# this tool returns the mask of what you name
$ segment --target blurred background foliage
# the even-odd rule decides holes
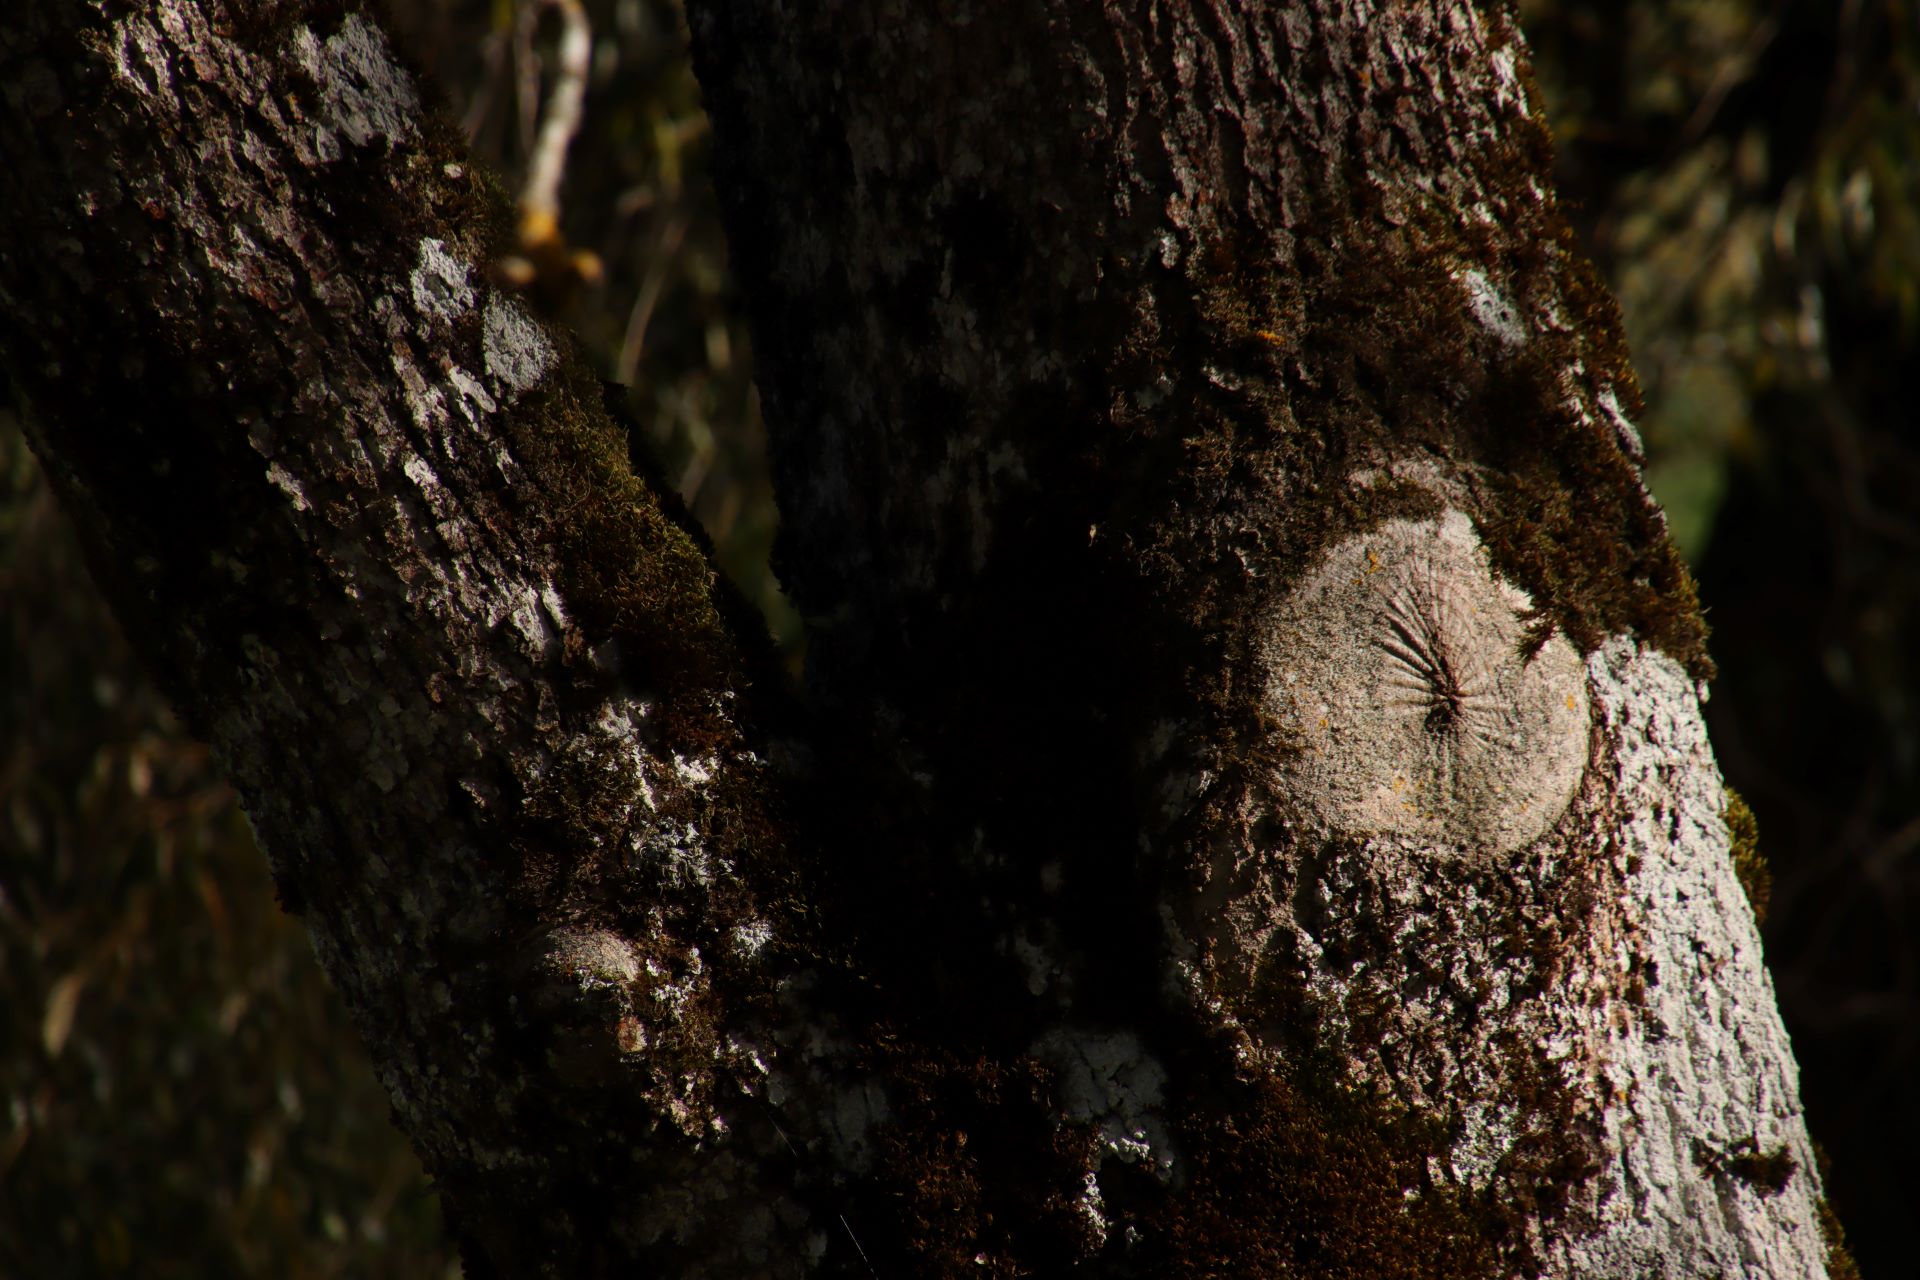
[[[1910,1274],[1912,1209],[1920,1197],[1920,665],[1920,15],[1913,0],[1519,0],[1580,234],[1619,294],[1647,400],[1648,477],[1701,581],[1721,670],[1708,711],[1722,766],[1756,812],[1775,886],[1765,931],[1776,983],[1801,1061],[1811,1124],[1833,1158],[1829,1187],[1868,1278]],[[425,1276],[458,1274],[427,1185],[296,925],[278,912],[261,858],[204,750],[185,737],[132,662],[7,412],[0,416],[0,1190],[0,1275]],[[714,537],[722,563],[791,649],[799,631],[766,566],[775,517],[749,363],[706,176],[707,134],[674,0],[583,0],[592,38],[583,121],[562,184],[559,229],[570,256],[529,254],[528,292],[580,335],[661,466]],[[523,180],[557,68],[567,0],[388,0],[396,30],[509,187]]]

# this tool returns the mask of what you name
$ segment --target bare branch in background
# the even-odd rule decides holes
[[[546,99],[543,118],[532,144],[525,181],[518,204],[518,253],[503,257],[495,268],[502,281],[526,290],[538,283],[545,289],[559,292],[599,283],[605,273],[597,253],[569,248],[560,225],[560,195],[570,146],[581,125],[592,52],[592,36],[588,16],[580,0],[537,0],[523,12],[519,41],[523,111],[533,110],[539,67],[531,52],[531,37],[540,8],[557,10],[562,24],[555,75]]]

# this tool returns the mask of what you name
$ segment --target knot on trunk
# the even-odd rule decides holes
[[[1496,576],[1467,516],[1450,510],[1436,521],[1392,520],[1332,547],[1274,607],[1263,643],[1267,702],[1286,738],[1281,766],[1283,790],[1310,822],[1337,836],[1399,835],[1496,855],[1544,835],[1569,805],[1585,768],[1589,743],[1588,694],[1583,662],[1563,636],[1528,637],[1529,596]]]

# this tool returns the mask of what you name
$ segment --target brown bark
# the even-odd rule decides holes
[[[785,838],[742,728],[758,704],[755,645],[733,628],[694,531],[627,471],[625,446],[569,344],[489,285],[484,269],[503,226],[503,202],[425,107],[366,16],[322,6],[166,5],[103,12],[86,5],[19,6],[0,23],[3,246],[4,350],[45,460],[128,627],[189,721],[215,745],[270,856],[285,905],[304,917],[429,1171],[446,1192],[475,1272],[586,1271],[622,1258],[707,1248],[656,1236],[730,1230],[734,1199],[771,1200],[751,1155],[690,1164],[754,1075],[738,1037],[764,1001],[775,967],[760,937],[786,929]],[[658,1186],[724,1186],[729,1223],[636,1210]]]
[[[681,520],[631,474],[569,346],[487,281],[502,210],[354,5],[169,2],[121,9],[53,5],[0,18],[0,197],[14,213],[0,248],[0,348],[122,616],[235,778],[290,906],[302,912],[465,1239],[472,1274],[1186,1274],[1439,1275],[1704,1271],[1741,1252],[1807,1274],[1814,1185],[1784,1049],[1733,880],[1690,682],[1706,672],[1698,610],[1633,463],[1633,388],[1610,305],[1566,243],[1511,21],[1464,5],[969,9],[702,3],[691,14],[758,344],[786,519],[781,570],[810,621],[810,717],[802,730]],[[1429,771],[1405,821],[1367,789],[1395,765],[1371,738],[1319,741],[1304,696],[1375,711]],[[1646,1103],[1679,1117],[1652,1144],[1707,1153],[1676,1171],[1636,1155]],[[1389,658],[1420,691],[1415,717],[1366,701]],[[1375,599],[1365,575],[1379,556],[1405,590]],[[1712,1025],[1694,1059],[1648,1047]]]
[[[1019,9],[830,4],[772,17],[760,6],[711,0],[690,7],[735,261],[745,281],[784,522],[777,569],[810,623],[809,678],[815,695],[911,760],[937,806],[974,828],[960,897],[993,904],[969,969],[990,974],[993,952],[1027,959],[995,1002],[1026,1009],[1035,1056],[1070,1078],[1055,1033],[1168,1073],[1161,1116],[1170,1196],[1127,1189],[1125,1143],[1108,1141],[1081,1207],[1110,1252],[1147,1271],[1347,1274],[1818,1272],[1817,1198],[1787,1050],[1726,853],[1721,794],[1690,685],[1710,672],[1692,587],[1638,474],[1637,395],[1612,302],[1575,249],[1550,189],[1550,145],[1507,8],[1463,3],[1061,4]],[[1757,1188],[1714,1155],[1738,1148],[1796,1172]]]

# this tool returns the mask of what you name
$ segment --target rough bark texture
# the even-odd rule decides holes
[[[0,249],[0,348],[35,423],[35,439],[130,630],[237,785],[288,908],[301,914],[373,1053],[396,1109],[468,1240],[469,1274],[584,1273],[627,1257],[699,1257],[735,1236],[743,1204],[781,1207],[758,1156],[779,1147],[771,1132],[731,1133],[728,1116],[760,1073],[751,1046],[795,906],[760,762],[740,735],[756,659],[730,629],[696,536],[629,473],[625,445],[567,343],[490,285],[483,269],[505,224],[504,204],[433,118],[368,16],[329,5],[14,5],[0,23],[0,202],[10,213]]]
[[[1703,635],[1689,584],[1636,473],[1635,395],[1610,304],[1565,241],[1510,19],[1461,4],[1025,8],[704,2],[691,13],[759,348],[786,516],[782,571],[812,625],[806,746],[683,523],[631,474],[569,346],[487,282],[503,214],[356,5],[71,2],[0,17],[1,352],[124,618],[236,779],[290,907],[303,913],[467,1242],[470,1274],[1313,1275],[1823,1275],[1816,1185],[1787,1049],[1728,854],[1722,790],[1698,719]]]
[[[1710,673],[1692,589],[1638,476],[1637,397],[1612,304],[1573,248],[1549,190],[1549,144],[1509,12],[1465,3],[813,6],[790,12],[713,0],[690,6],[734,248],[748,296],[784,514],[780,574],[812,625],[808,672],[820,702],[895,740],[943,809],[977,825],[957,896],[995,904],[972,966],[1018,957],[1002,1000],[1026,1005],[1032,1046],[1070,1099],[1077,1061],[1125,1061],[1101,1102],[1080,1205],[1092,1240],[1150,1273],[1232,1265],[1249,1273],[1821,1275],[1825,1250],[1791,1060],[1728,858],[1721,786],[1701,737],[1696,684]]]

